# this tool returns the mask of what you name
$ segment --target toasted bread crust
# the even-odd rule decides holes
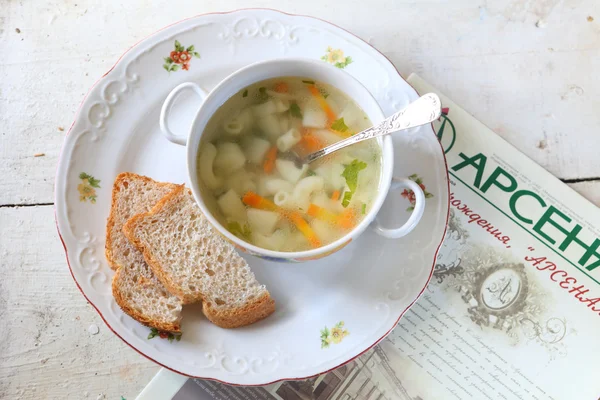
[[[144,325],[155,328],[161,331],[166,331],[174,333],[181,333],[180,322],[171,324],[169,323],[164,323],[150,319],[129,306],[129,304],[123,296],[118,285],[119,276],[121,272],[120,268],[112,279],[112,292],[116,302],[123,311],[131,317]]]
[[[111,197],[111,204],[110,213],[107,222],[107,228],[105,240],[105,255],[110,267],[114,270],[118,270],[119,266],[114,258],[112,249],[111,247],[113,243],[112,238],[112,232],[116,221],[116,217],[114,212],[117,199],[117,195],[120,189],[119,183],[126,180],[135,179],[141,180],[147,183],[152,183],[162,187],[167,186],[177,186],[170,183],[157,182],[148,177],[129,172],[125,172],[119,174],[115,179],[113,186]]]
[[[185,190],[185,186],[181,185],[161,199],[149,212],[136,215],[128,220],[123,227],[123,231],[125,235],[137,249],[141,251],[147,263],[161,283],[167,288],[167,290],[176,296],[185,304],[189,304],[198,301],[198,298],[194,296],[186,296],[164,271],[161,267],[159,262],[154,258],[152,253],[136,235],[135,230],[140,222],[147,217],[160,212],[174,198],[178,196]],[[235,328],[251,324],[267,317],[275,311],[275,303],[268,292],[257,298],[240,308],[228,310],[217,310],[212,307],[210,303],[204,301],[201,293],[200,295],[203,306],[203,312],[208,319],[216,325],[223,328]]]
[[[115,180],[113,185],[110,216],[108,216],[106,237],[105,252],[107,260],[111,268],[116,271],[112,281],[112,292],[116,302],[123,311],[137,321],[147,326],[155,328],[162,331],[177,333],[181,333],[180,324],[180,319],[174,323],[166,323],[154,320],[131,307],[130,304],[124,296],[120,286],[120,276],[122,272],[121,267],[116,261],[113,255],[112,247],[112,231],[116,223],[115,204],[117,201],[117,196],[121,187],[121,181],[134,180],[139,180],[162,187],[170,186],[177,187],[170,183],[156,182],[150,178],[132,173],[126,172],[118,175]]]
[[[224,328],[236,328],[252,324],[265,318],[272,314],[275,310],[275,302],[268,293],[266,293],[240,309],[217,311],[208,303],[203,303],[203,312],[208,319],[217,326]]]

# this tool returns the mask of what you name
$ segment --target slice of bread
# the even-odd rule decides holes
[[[237,254],[232,245],[223,240],[206,219],[197,205],[190,191],[182,185],[164,198],[148,213],[138,215],[130,219],[124,226],[125,235],[142,251],[147,262],[159,279],[171,293],[175,294],[186,304],[202,301],[204,313],[209,320],[222,328],[234,328],[250,324],[262,319],[274,312],[276,305],[264,285],[259,284],[245,260]]]
[[[180,325],[182,305],[180,300],[166,290],[146,263],[142,254],[129,241],[122,232],[122,227],[131,216],[148,211],[165,195],[177,188],[177,185],[156,182],[149,178],[131,173],[123,173],[117,176],[113,186],[111,209],[107,224],[106,245],[106,256],[112,268],[117,270],[112,282],[112,291],[117,304],[131,317],[144,324],[162,331],[180,332]]]

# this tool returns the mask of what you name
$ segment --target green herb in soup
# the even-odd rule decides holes
[[[372,205],[378,189],[381,166],[381,153],[377,140],[366,141],[343,149],[308,165],[297,166],[295,160],[372,126],[369,119],[356,103],[340,90],[330,85],[300,77],[286,77],[262,81],[247,87],[225,102],[207,124],[199,149],[198,168],[204,199],[213,214],[231,233],[248,242],[266,249],[288,252],[308,250],[329,244],[345,235],[360,223]]]
[[[342,207],[348,207],[351,199],[358,186],[358,176],[359,172],[367,167],[367,163],[354,159],[351,164],[345,166],[344,170],[342,174],[346,181],[346,184],[349,190],[344,193],[344,197],[342,201]]]

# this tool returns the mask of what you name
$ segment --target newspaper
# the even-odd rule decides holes
[[[600,352],[600,210],[523,155],[448,99],[440,96],[449,113],[434,126],[445,151],[450,172],[451,214],[446,238],[438,256],[432,280],[424,294],[401,320],[397,327],[386,339],[359,358],[329,373],[304,381],[286,381],[263,387],[234,387],[210,381],[188,380],[175,396],[173,400],[222,399],[246,400],[277,399],[293,400],[310,399],[401,399],[405,400],[430,399],[597,399],[600,395],[600,366],[596,361]],[[437,91],[413,74],[408,81],[421,93]]]

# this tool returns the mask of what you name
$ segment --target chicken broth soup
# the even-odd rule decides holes
[[[370,127],[371,122],[357,104],[341,91],[330,85],[298,77],[286,77],[262,81],[247,87],[226,101],[212,117],[206,127],[198,154],[198,174],[205,202],[212,213],[232,234],[259,247],[276,251],[293,252],[313,249],[330,243],[344,236],[361,221],[370,209],[378,191],[381,168],[381,150],[376,140],[369,140],[338,151],[311,164],[298,165],[299,158]]]

